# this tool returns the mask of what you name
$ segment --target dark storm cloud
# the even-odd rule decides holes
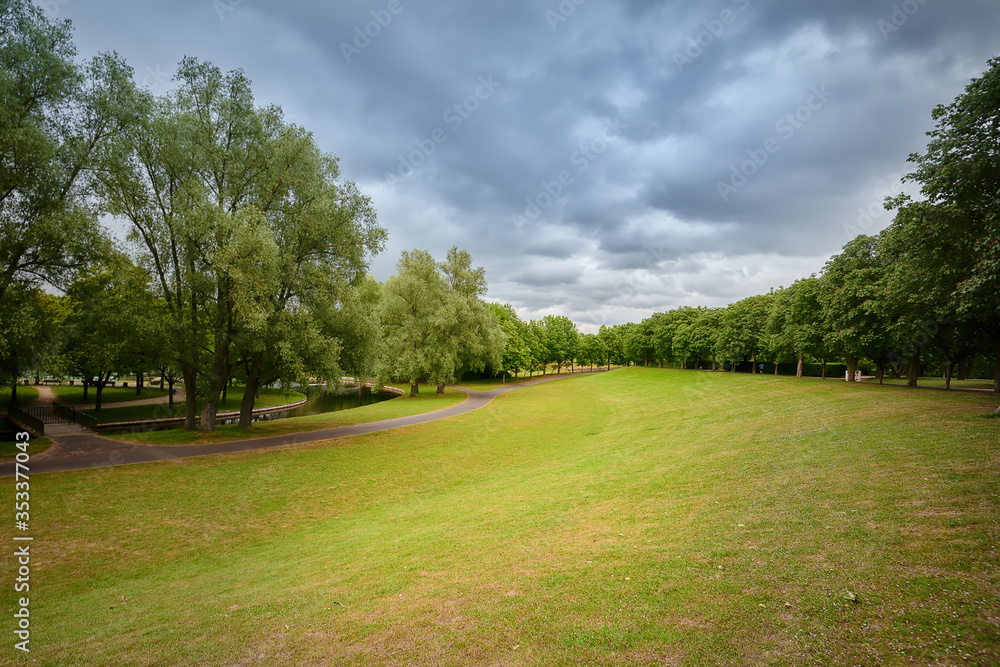
[[[1000,5],[988,0],[820,1],[719,0],[713,4],[639,1],[609,4],[588,0],[541,0],[488,4],[402,0],[277,4],[232,0],[138,4],[107,0],[53,0],[49,9],[73,20],[82,55],[115,48],[129,58],[142,82],[163,91],[181,56],[188,54],[248,72],[260,101],[281,104],[291,120],[311,129],[324,149],[340,156],[343,173],[370,194],[390,235],[389,249],[372,264],[378,278],[388,277],[401,249],[421,247],[439,256],[457,243],[488,269],[492,298],[511,302],[527,317],[558,311],[590,326],[640,317],[678,304],[718,305],[813,273],[859,229],[873,233],[890,222],[878,205],[908,169],[905,156],[924,147],[934,105],[950,102],[999,50]]]

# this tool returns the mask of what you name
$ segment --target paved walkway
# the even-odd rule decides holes
[[[53,440],[54,445],[41,454],[31,457],[29,464],[30,474],[65,471],[130,464],[253,450],[327,440],[388,430],[445,419],[482,408],[499,395],[508,391],[545,382],[591,374],[577,373],[542,377],[484,392],[469,391],[455,387],[466,393],[466,399],[460,404],[427,413],[349,426],[336,427],[306,432],[218,443],[176,446],[157,446],[126,443],[102,437],[73,424],[46,425],[46,436]],[[0,462],[0,477],[14,475],[14,461]]]
[[[165,404],[169,402],[169,395],[117,402],[103,402],[101,407],[127,407],[141,405]],[[60,402],[50,385],[32,385],[38,392],[38,397],[26,405],[35,406],[49,406],[54,402]],[[181,402],[185,401],[186,396],[184,387],[177,387],[174,397],[175,402]],[[92,410],[96,408],[96,403],[71,405],[78,410]],[[88,395],[93,396],[96,391],[92,386]],[[151,386],[146,384],[147,388]]]

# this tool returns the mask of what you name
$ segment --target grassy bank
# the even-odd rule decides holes
[[[843,664],[903,663],[994,664],[1000,661],[998,543],[1000,532],[1000,420],[983,417],[995,407],[991,397],[761,376],[628,369],[518,389],[474,413],[402,430],[290,448],[32,477],[33,545],[47,555],[31,563],[32,658],[46,665],[120,664],[296,665]],[[12,586],[3,587],[4,609],[14,609]],[[15,570],[10,549],[0,558],[7,573]],[[11,497],[13,480],[2,480],[3,494]],[[12,641],[0,650],[13,660]]]
[[[102,406],[117,403],[163,397],[168,395],[167,389],[162,390],[157,387],[144,386],[141,395],[137,395],[135,387],[108,386],[102,392]],[[69,385],[61,385],[50,387],[62,404],[69,405],[94,404],[96,400],[96,390],[93,386],[89,387],[87,398],[83,397],[83,386],[79,384]]]
[[[433,388],[422,388],[416,397],[398,398],[356,408],[315,415],[254,423],[252,431],[246,431],[235,425],[219,425],[213,434],[200,434],[177,429],[107,436],[121,441],[155,445],[178,445],[211,443],[304,432],[413,415],[449,407],[464,400],[465,394],[449,387],[443,396],[436,395]]]

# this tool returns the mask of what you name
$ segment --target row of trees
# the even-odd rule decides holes
[[[886,208],[896,212],[892,225],[876,236],[857,236],[829,261],[820,275],[802,279],[788,287],[746,298],[723,308],[682,308],[653,315],[639,323],[613,327],[604,342],[619,363],[712,363],[747,364],[756,372],[759,361],[773,362],[776,373],[780,362],[795,362],[800,376],[806,361],[845,360],[851,379],[860,362],[872,366],[880,380],[886,371],[907,375],[910,386],[929,368],[944,375],[948,387],[954,373],[967,378],[976,363],[994,377],[994,391],[1000,393],[1000,94],[1000,59],[992,59],[986,72],[972,81],[954,103],[937,107],[932,114],[937,123],[926,152],[908,157],[917,168],[903,179],[920,184],[923,196],[920,202],[903,195],[886,200]],[[617,347],[606,342],[615,338],[622,341]]]

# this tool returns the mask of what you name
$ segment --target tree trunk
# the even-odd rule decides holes
[[[102,405],[102,393],[107,382],[105,381],[98,381],[95,385],[95,407],[94,412],[99,415],[101,411]]]
[[[663,362],[662,357],[658,357],[658,363],[657,368],[663,369]]]
[[[876,376],[878,380],[880,385],[883,384],[884,372],[884,364],[876,360]]]
[[[185,386],[186,395],[185,402],[186,408],[184,429],[188,431],[194,431],[197,427],[197,412],[196,389],[196,374],[193,367],[187,367],[182,370],[182,375]]]
[[[418,395],[418,385],[417,380],[411,378],[410,385],[410,397],[414,397]]]
[[[953,372],[955,365],[954,361],[949,360],[946,368],[945,385],[945,389],[949,391]]]
[[[717,366],[716,359],[715,355],[713,353],[712,360],[712,370],[713,372],[717,370]]]
[[[218,391],[210,389],[209,393],[202,407],[198,432],[203,434],[214,433],[218,401]]]
[[[239,428],[247,430],[252,429],[252,425],[254,401],[254,396],[259,385],[260,377],[256,370],[248,369],[245,389],[240,407]]]
[[[799,353],[798,357],[796,374],[796,378],[801,378],[803,375],[803,354]]]
[[[439,383],[437,386],[436,394],[441,395],[445,394],[445,390],[446,384],[444,383]]]
[[[163,390],[164,386],[165,377],[165,373],[161,369],[159,390]]]
[[[826,367],[827,363],[825,359],[822,362],[822,373],[821,378],[825,380],[826,374]]]
[[[88,401],[88,398],[90,382],[86,377],[83,381],[83,398],[85,402]]]
[[[143,381],[144,379],[143,374],[141,371],[137,373],[136,384],[136,396],[141,396],[141,392],[143,387]]]
[[[852,355],[848,355],[848,371],[847,382],[855,382],[855,375],[857,368],[857,358]]]
[[[174,406],[174,391],[173,389],[174,381],[171,379],[168,384],[168,405],[172,413]]]
[[[11,403],[16,405],[17,401],[17,392],[18,380],[17,375],[15,372],[13,380],[11,398]]]
[[[915,341],[912,346],[912,353],[909,361],[907,385],[909,387],[916,387],[918,381],[920,366],[919,368],[920,344]]]

